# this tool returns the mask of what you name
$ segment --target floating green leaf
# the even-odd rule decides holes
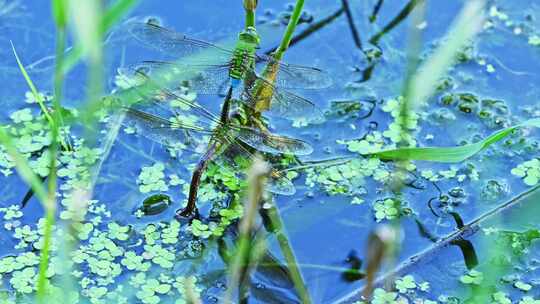
[[[492,134],[483,140],[476,143],[453,147],[429,147],[407,148],[401,148],[386,150],[369,154],[366,154],[385,160],[417,160],[439,162],[450,163],[461,162],[473,156],[482,151],[491,145],[503,139],[511,134],[517,129],[524,127],[540,127],[540,119],[536,118],[524,122],[498,131]]]

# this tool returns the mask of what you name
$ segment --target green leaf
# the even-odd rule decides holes
[[[516,129],[524,127],[540,127],[540,119],[537,118],[526,121],[522,123],[496,132],[479,142],[472,144],[454,147],[429,147],[407,148],[401,148],[386,150],[369,154],[366,154],[385,160],[418,160],[438,162],[451,163],[461,162],[475,155],[495,143],[503,139],[512,133]]]
[[[27,83],[30,88],[35,99],[39,105],[51,127],[52,129],[54,126],[54,122],[47,109],[44,104],[43,96],[39,93],[19,58],[12,41],[10,41],[12,49],[14,55],[20,70]]]

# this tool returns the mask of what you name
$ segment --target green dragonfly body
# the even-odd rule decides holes
[[[248,27],[247,29],[239,34],[239,38],[233,53],[233,57],[232,57],[229,71],[229,75],[231,79],[231,86],[235,87],[244,79],[245,79],[250,71],[255,69],[255,53],[257,48],[259,47],[260,39],[254,27]]]
[[[200,94],[219,94],[223,92],[229,87],[238,87],[241,82],[243,86],[239,99],[247,105],[257,110],[257,97],[252,94],[256,87],[262,84],[270,89],[267,113],[275,116],[289,118],[304,118],[321,121],[323,114],[312,102],[284,89],[318,89],[330,86],[332,81],[328,74],[317,68],[289,64],[277,61],[271,56],[261,55],[256,53],[259,43],[259,37],[254,28],[249,28],[240,33],[239,38],[233,51],[207,42],[191,38],[185,35],[162,27],[154,23],[146,23],[130,22],[128,26],[128,30],[134,38],[145,46],[177,59],[173,62],[165,61],[143,61],[132,66],[129,70],[134,71],[144,70],[155,82],[171,90],[176,90],[183,83],[189,83],[189,87]],[[261,64],[275,67],[275,75],[272,79],[261,76],[256,72],[256,66]]]

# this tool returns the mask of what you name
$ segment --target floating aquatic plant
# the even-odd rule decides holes
[[[524,183],[529,186],[533,186],[539,183],[540,177],[540,160],[536,158],[523,162],[516,167],[511,170],[512,174],[521,178],[522,178]]]

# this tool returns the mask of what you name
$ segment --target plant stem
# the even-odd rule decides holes
[[[292,38],[295,29],[298,23],[304,4],[304,0],[297,0],[294,9],[293,13],[290,19],[280,45],[274,54],[274,59],[281,60],[285,52],[288,48]]]
[[[245,25],[246,29],[248,27],[255,27],[255,12],[257,5],[258,0],[244,0],[244,6],[246,14]]]
[[[235,289],[239,288],[239,294],[238,298],[242,300],[244,293],[242,293],[242,278],[248,277],[249,268],[249,264],[254,263],[249,259],[255,246],[251,239],[251,236],[254,229],[254,225],[256,218],[265,184],[264,180],[269,171],[269,165],[260,159],[255,159],[250,170],[248,180],[248,198],[245,205],[244,214],[241,219],[239,225],[239,235],[234,257],[233,257],[229,268],[228,287],[225,293],[224,299],[224,303],[231,303]]]
[[[59,128],[63,125],[61,111],[62,88],[64,79],[63,68],[64,52],[66,41],[66,30],[64,25],[60,25],[57,29],[56,36],[56,58],[54,78],[54,85],[53,112],[52,118],[54,122],[52,126],[51,134],[52,138],[49,149],[50,159],[50,171],[48,179],[48,198],[45,207],[46,214],[45,219],[45,225],[43,243],[40,260],[38,281],[37,288],[37,294],[39,302],[44,302],[45,299],[47,279],[46,274],[49,263],[49,251],[52,238],[53,226],[55,221],[57,178],[56,169],[57,163],[56,159],[59,148],[58,141],[59,133]]]
[[[43,113],[51,128],[52,130],[53,126],[53,120],[44,103],[44,101],[25,69],[18,55],[12,42],[10,40],[11,44],[12,50],[20,70],[28,85],[35,99]]]
[[[353,40],[356,46],[359,50],[363,51],[363,47],[360,36],[358,32],[357,28],[354,22],[354,19],[352,15],[348,1],[349,0],[342,0],[342,6],[345,12],[351,33],[352,34]]]
[[[268,214],[271,224],[274,228],[277,240],[284,258],[285,258],[288,270],[289,270],[291,279],[298,294],[301,299],[302,303],[307,304],[312,303],[309,292],[301,274],[296,258],[285,231],[283,229],[283,224],[280,213],[276,206],[274,206],[268,210]]]
[[[127,13],[139,0],[119,0],[111,5],[104,14],[102,18],[100,23],[99,28],[100,35],[105,35],[107,31]],[[79,61],[82,57],[84,53],[83,46],[79,43],[73,47],[67,55],[64,62],[63,69],[64,73],[69,72]]]
[[[254,27],[255,25],[255,12],[250,10],[246,10],[246,27]]]

